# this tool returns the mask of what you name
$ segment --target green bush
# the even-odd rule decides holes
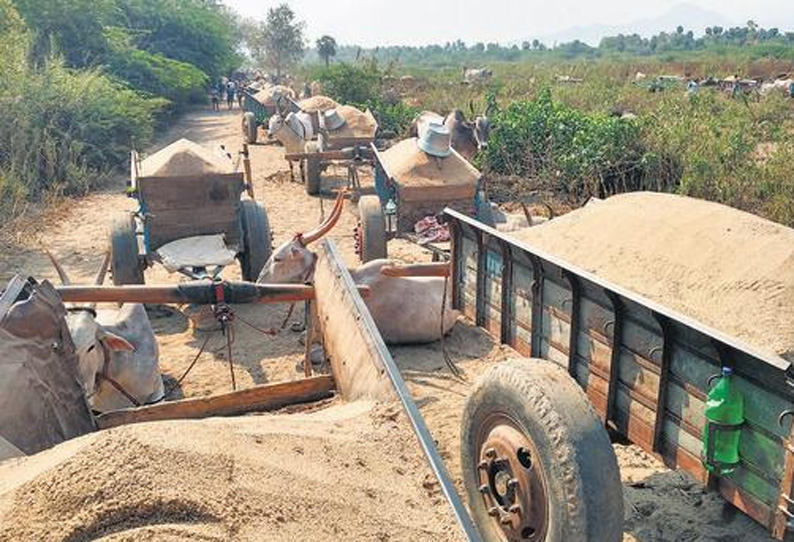
[[[195,66],[166,57],[160,54],[151,53],[134,47],[122,29],[112,29],[107,32],[111,37],[111,44],[105,65],[108,72],[116,76],[131,87],[155,96],[166,97],[177,108],[190,103],[200,103],[206,99],[206,87],[210,78]]]
[[[492,173],[524,177],[542,186],[580,197],[609,194],[645,188],[645,168],[650,159],[642,143],[640,125],[636,121],[610,116],[603,113],[588,113],[553,100],[550,91],[545,90],[534,100],[516,101],[494,114],[493,121],[498,128],[493,134],[482,161],[483,165]],[[675,179],[669,179],[666,184],[672,184]]]
[[[359,108],[363,110],[370,109],[378,122],[380,133],[386,136],[399,138],[403,137],[407,137],[409,129],[413,121],[419,113],[419,109],[409,106],[402,101],[390,102],[381,98],[376,98],[368,101],[362,104],[354,104]]]
[[[384,97],[382,81],[387,73],[380,69],[376,61],[365,61],[359,64],[337,64],[316,71],[309,76],[320,81],[322,85],[324,94],[341,103],[350,104],[362,109],[370,109],[378,122],[381,133],[394,137],[407,135],[408,129],[419,110],[398,100],[389,100]]]
[[[381,73],[376,62],[366,62],[360,65],[340,63],[321,70],[314,77],[322,83],[323,91],[326,95],[342,103],[356,103],[361,104],[378,98],[381,91]]]
[[[29,74],[18,81],[14,89],[17,99],[7,104],[0,122],[0,166],[6,179],[14,179],[14,197],[36,198],[47,192],[72,193],[84,192],[103,174],[127,161],[130,148],[147,144],[151,137],[156,113],[167,103],[162,99],[146,99],[95,71],[76,72],[52,63],[45,71]]]
[[[145,145],[151,137],[156,114],[165,104],[166,100],[145,98],[97,71],[78,71],[66,68],[61,62],[51,61],[39,69],[32,69],[27,62],[29,37],[22,23],[6,0],[0,0],[0,78],[0,105],[4,113],[0,116],[0,216],[8,217],[9,208],[21,200],[38,198],[48,193],[83,193],[110,170],[126,163],[131,144]]]

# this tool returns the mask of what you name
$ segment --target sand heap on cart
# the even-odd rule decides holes
[[[366,403],[351,403],[308,414],[252,416],[244,418],[170,422],[122,427],[73,440],[38,455],[0,464],[0,540],[30,541],[51,540],[185,540],[292,541],[327,540],[452,541],[460,538],[451,514],[398,407],[373,406]]]
[[[543,225],[520,232],[517,237],[552,254],[691,317],[729,335],[734,335],[754,346],[794,360],[794,320],[790,317],[794,299],[794,230],[720,204],[673,195],[653,193],[636,193],[617,196],[593,204]]]
[[[268,85],[263,89],[256,93],[253,97],[259,103],[266,106],[274,106],[279,105],[278,102],[280,98],[284,98],[295,99],[295,92],[289,87],[281,85]]]
[[[339,107],[339,105],[336,101],[329,97],[320,95],[316,95],[302,100],[297,104],[301,110],[309,113],[324,112]]]
[[[369,110],[363,112],[353,106],[345,105],[340,105],[334,109],[344,120],[344,124],[339,128],[329,132],[327,135],[329,140],[343,139],[368,140],[374,139],[378,128],[377,121]]]
[[[448,206],[470,215],[474,214],[475,197],[481,173],[455,151],[445,158],[429,155],[419,148],[416,138],[409,138],[398,143],[387,150],[379,154],[379,165],[385,174],[395,185],[400,205],[399,228],[404,231],[412,231],[414,223],[426,216],[436,214]]]
[[[218,152],[206,148],[192,141],[183,138],[171,144],[143,160],[139,167],[139,175],[149,177],[190,176],[195,176],[217,174],[230,174],[235,172],[232,161],[226,156]]]

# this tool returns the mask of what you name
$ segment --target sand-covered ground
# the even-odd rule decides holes
[[[453,540],[458,534],[401,413],[394,406],[337,405],[312,413],[253,416],[238,419],[173,422],[117,429],[72,441],[34,457],[0,464],[0,540],[292,540],[299,542],[321,540]],[[626,500],[625,541],[758,541],[768,539],[762,527],[725,506],[719,497],[707,493],[687,476],[669,471],[635,447],[616,445]],[[90,280],[107,246],[107,228],[113,216],[132,208],[134,202],[124,196],[121,180],[106,190],[31,212],[29,218],[6,230],[0,242],[0,282],[16,273],[55,279],[42,249],[52,249],[77,282]],[[445,367],[439,345],[417,348],[397,348],[392,351],[428,424],[452,476],[460,489],[459,442],[460,415],[469,386],[490,364],[515,354],[467,323],[460,322],[446,341],[448,351],[465,373],[465,381],[454,378]],[[259,144],[251,149],[257,199],[265,203],[277,244],[317,224],[321,217],[320,199],[308,197],[300,184],[291,183],[281,147]],[[299,378],[303,348],[296,333],[287,330],[271,338],[238,324],[233,351],[238,387]],[[184,314],[177,308],[151,313],[160,346],[161,365],[167,381],[179,377],[196,354],[207,334],[193,330]],[[160,141],[160,146],[183,136],[207,145],[223,144],[236,151],[241,144],[238,113],[197,111],[176,124]],[[230,390],[230,382],[222,337],[212,336],[209,348],[175,395],[192,397]],[[237,307],[238,314],[259,327],[277,326],[286,317],[286,305]],[[352,266],[354,262],[352,230],[355,223],[354,206],[348,203],[340,225],[331,234]],[[430,259],[412,246],[395,241],[389,252],[407,260]],[[181,279],[155,267],[146,276],[148,283],[176,282]],[[224,277],[239,278],[238,268],[230,267]],[[332,195],[324,195],[324,210],[330,210]],[[300,306],[290,320],[301,320]]]

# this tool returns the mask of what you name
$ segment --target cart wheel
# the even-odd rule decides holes
[[[563,369],[548,361],[519,359],[501,363],[489,369],[475,385],[464,410],[461,435],[461,457],[464,482],[474,518],[486,541],[573,542],[614,542],[622,540],[623,496],[617,460],[605,429],[580,388]]]
[[[255,115],[251,112],[246,112],[243,116],[242,122],[242,126],[245,142],[249,144],[255,144],[257,141],[257,124]]]
[[[244,251],[239,256],[243,280],[253,282],[257,280],[262,269],[270,257],[272,250],[272,241],[267,214],[263,206],[253,200],[243,200],[242,205],[242,222],[244,238]]]
[[[357,251],[363,264],[376,259],[383,259],[387,257],[387,243],[385,227],[385,219],[378,196],[369,195],[361,197],[358,203],[359,219],[357,230]]]
[[[144,276],[138,249],[138,243],[135,231],[135,224],[134,219],[130,214],[116,219],[112,225],[110,237],[111,255],[111,273],[114,285],[119,286],[129,284],[144,284]]]
[[[306,159],[305,168],[305,187],[308,195],[319,195],[321,188],[321,169],[320,158],[319,157],[310,157]],[[305,152],[310,153],[319,152],[319,148],[316,142],[310,142],[306,144]]]

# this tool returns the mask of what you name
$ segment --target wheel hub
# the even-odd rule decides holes
[[[481,497],[488,513],[507,542],[541,541],[545,539],[548,519],[546,486],[544,475],[539,463],[533,460],[537,455],[535,446],[527,436],[509,419],[500,415],[497,419],[486,425],[491,428],[485,434],[481,444],[478,471]]]

